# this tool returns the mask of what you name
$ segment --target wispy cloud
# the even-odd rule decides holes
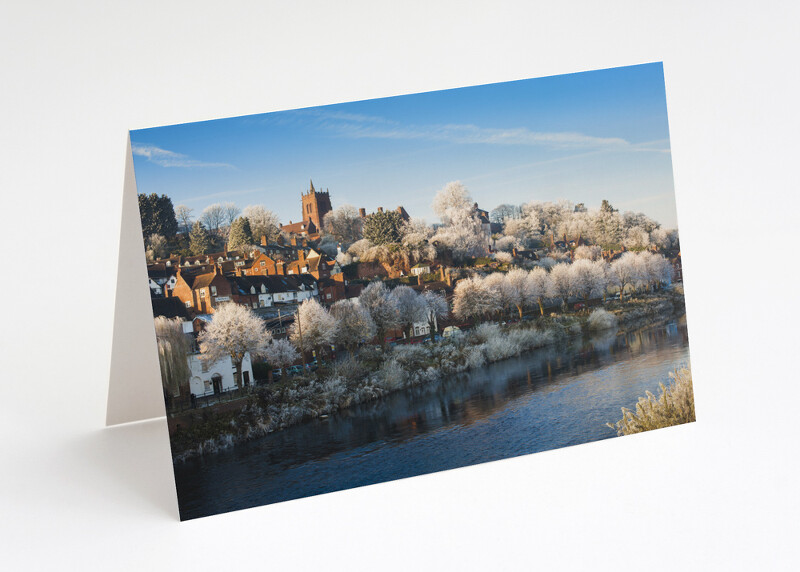
[[[205,162],[193,159],[186,155],[161,148],[154,145],[142,144],[135,144],[131,146],[133,154],[139,156],[144,157],[150,162],[163,167],[192,168],[198,167],[201,168],[207,167],[216,168],[234,168],[233,165],[226,163]]]
[[[626,140],[619,138],[601,138],[573,132],[537,132],[524,128],[489,128],[466,124],[431,125],[423,127],[417,126],[385,126],[361,123],[349,123],[341,127],[342,135],[358,138],[407,139],[443,141],[461,144],[515,145],[542,146],[561,149],[586,148],[624,148],[630,145]]]
[[[354,138],[428,140],[462,144],[511,145],[542,146],[559,149],[593,149],[628,148],[632,145],[624,139],[615,137],[597,137],[575,132],[537,132],[524,127],[512,128],[503,128],[483,127],[471,124],[450,124],[408,125],[380,117],[345,113],[333,111],[305,110],[302,115],[313,116],[322,127],[340,136]]]

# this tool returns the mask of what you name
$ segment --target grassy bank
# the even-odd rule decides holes
[[[379,399],[393,392],[413,387],[435,388],[438,382],[453,375],[509,358],[598,329],[617,328],[626,331],[667,319],[683,311],[682,295],[667,292],[623,303],[610,303],[605,306],[607,313],[552,315],[503,326],[486,322],[459,336],[445,339],[433,344],[401,345],[383,351],[371,348],[362,349],[358,355],[327,366],[308,376],[300,376],[254,390],[243,407],[236,411],[218,413],[208,409],[196,412],[170,434],[175,462],[229,447],[238,442],[256,438],[307,420],[330,414],[354,405]]]
[[[616,430],[619,436],[637,433],[691,422],[695,421],[695,412],[691,370],[684,367],[669,375],[673,380],[666,386],[660,383],[660,391],[657,397],[648,391],[645,397],[640,398],[634,410],[622,408],[623,417],[614,424],[608,423],[609,427]]]

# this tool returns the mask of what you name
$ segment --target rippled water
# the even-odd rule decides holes
[[[631,407],[647,391],[657,392],[659,382],[667,382],[669,372],[690,360],[685,320],[620,335],[608,335],[559,347],[544,349],[463,374],[434,387],[402,391],[376,403],[356,406],[324,420],[314,420],[216,454],[177,465],[175,470],[182,520],[485,462],[608,438],[616,434],[604,424],[621,418],[620,407]]]

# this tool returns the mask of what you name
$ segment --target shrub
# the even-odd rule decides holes
[[[611,428],[616,430],[619,436],[637,433],[696,421],[691,372],[688,367],[684,367],[670,374],[672,381],[667,387],[661,382],[659,397],[647,391],[646,398],[640,398],[635,408],[635,412],[622,407],[623,418],[614,424],[606,424]]]
[[[492,323],[483,323],[474,329],[469,337],[469,341],[474,344],[480,344],[485,343],[500,336],[501,335],[499,325]]]
[[[588,328],[592,331],[597,331],[614,328],[618,327],[618,322],[617,317],[604,309],[600,308],[592,312],[588,319]]]
[[[402,388],[406,382],[407,374],[400,364],[394,359],[388,359],[383,365],[377,373],[375,384],[382,389],[389,391],[393,391]]]

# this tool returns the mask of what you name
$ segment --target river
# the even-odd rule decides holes
[[[539,350],[463,374],[430,388],[415,388],[394,394],[377,402],[356,406],[325,419],[317,419],[223,451],[175,465],[175,472],[181,515],[183,520],[460,467],[614,437],[616,433],[604,424],[621,418],[620,407],[632,407],[647,390],[657,393],[658,387],[678,365],[690,363],[685,317],[675,321],[619,335],[608,334]]]

